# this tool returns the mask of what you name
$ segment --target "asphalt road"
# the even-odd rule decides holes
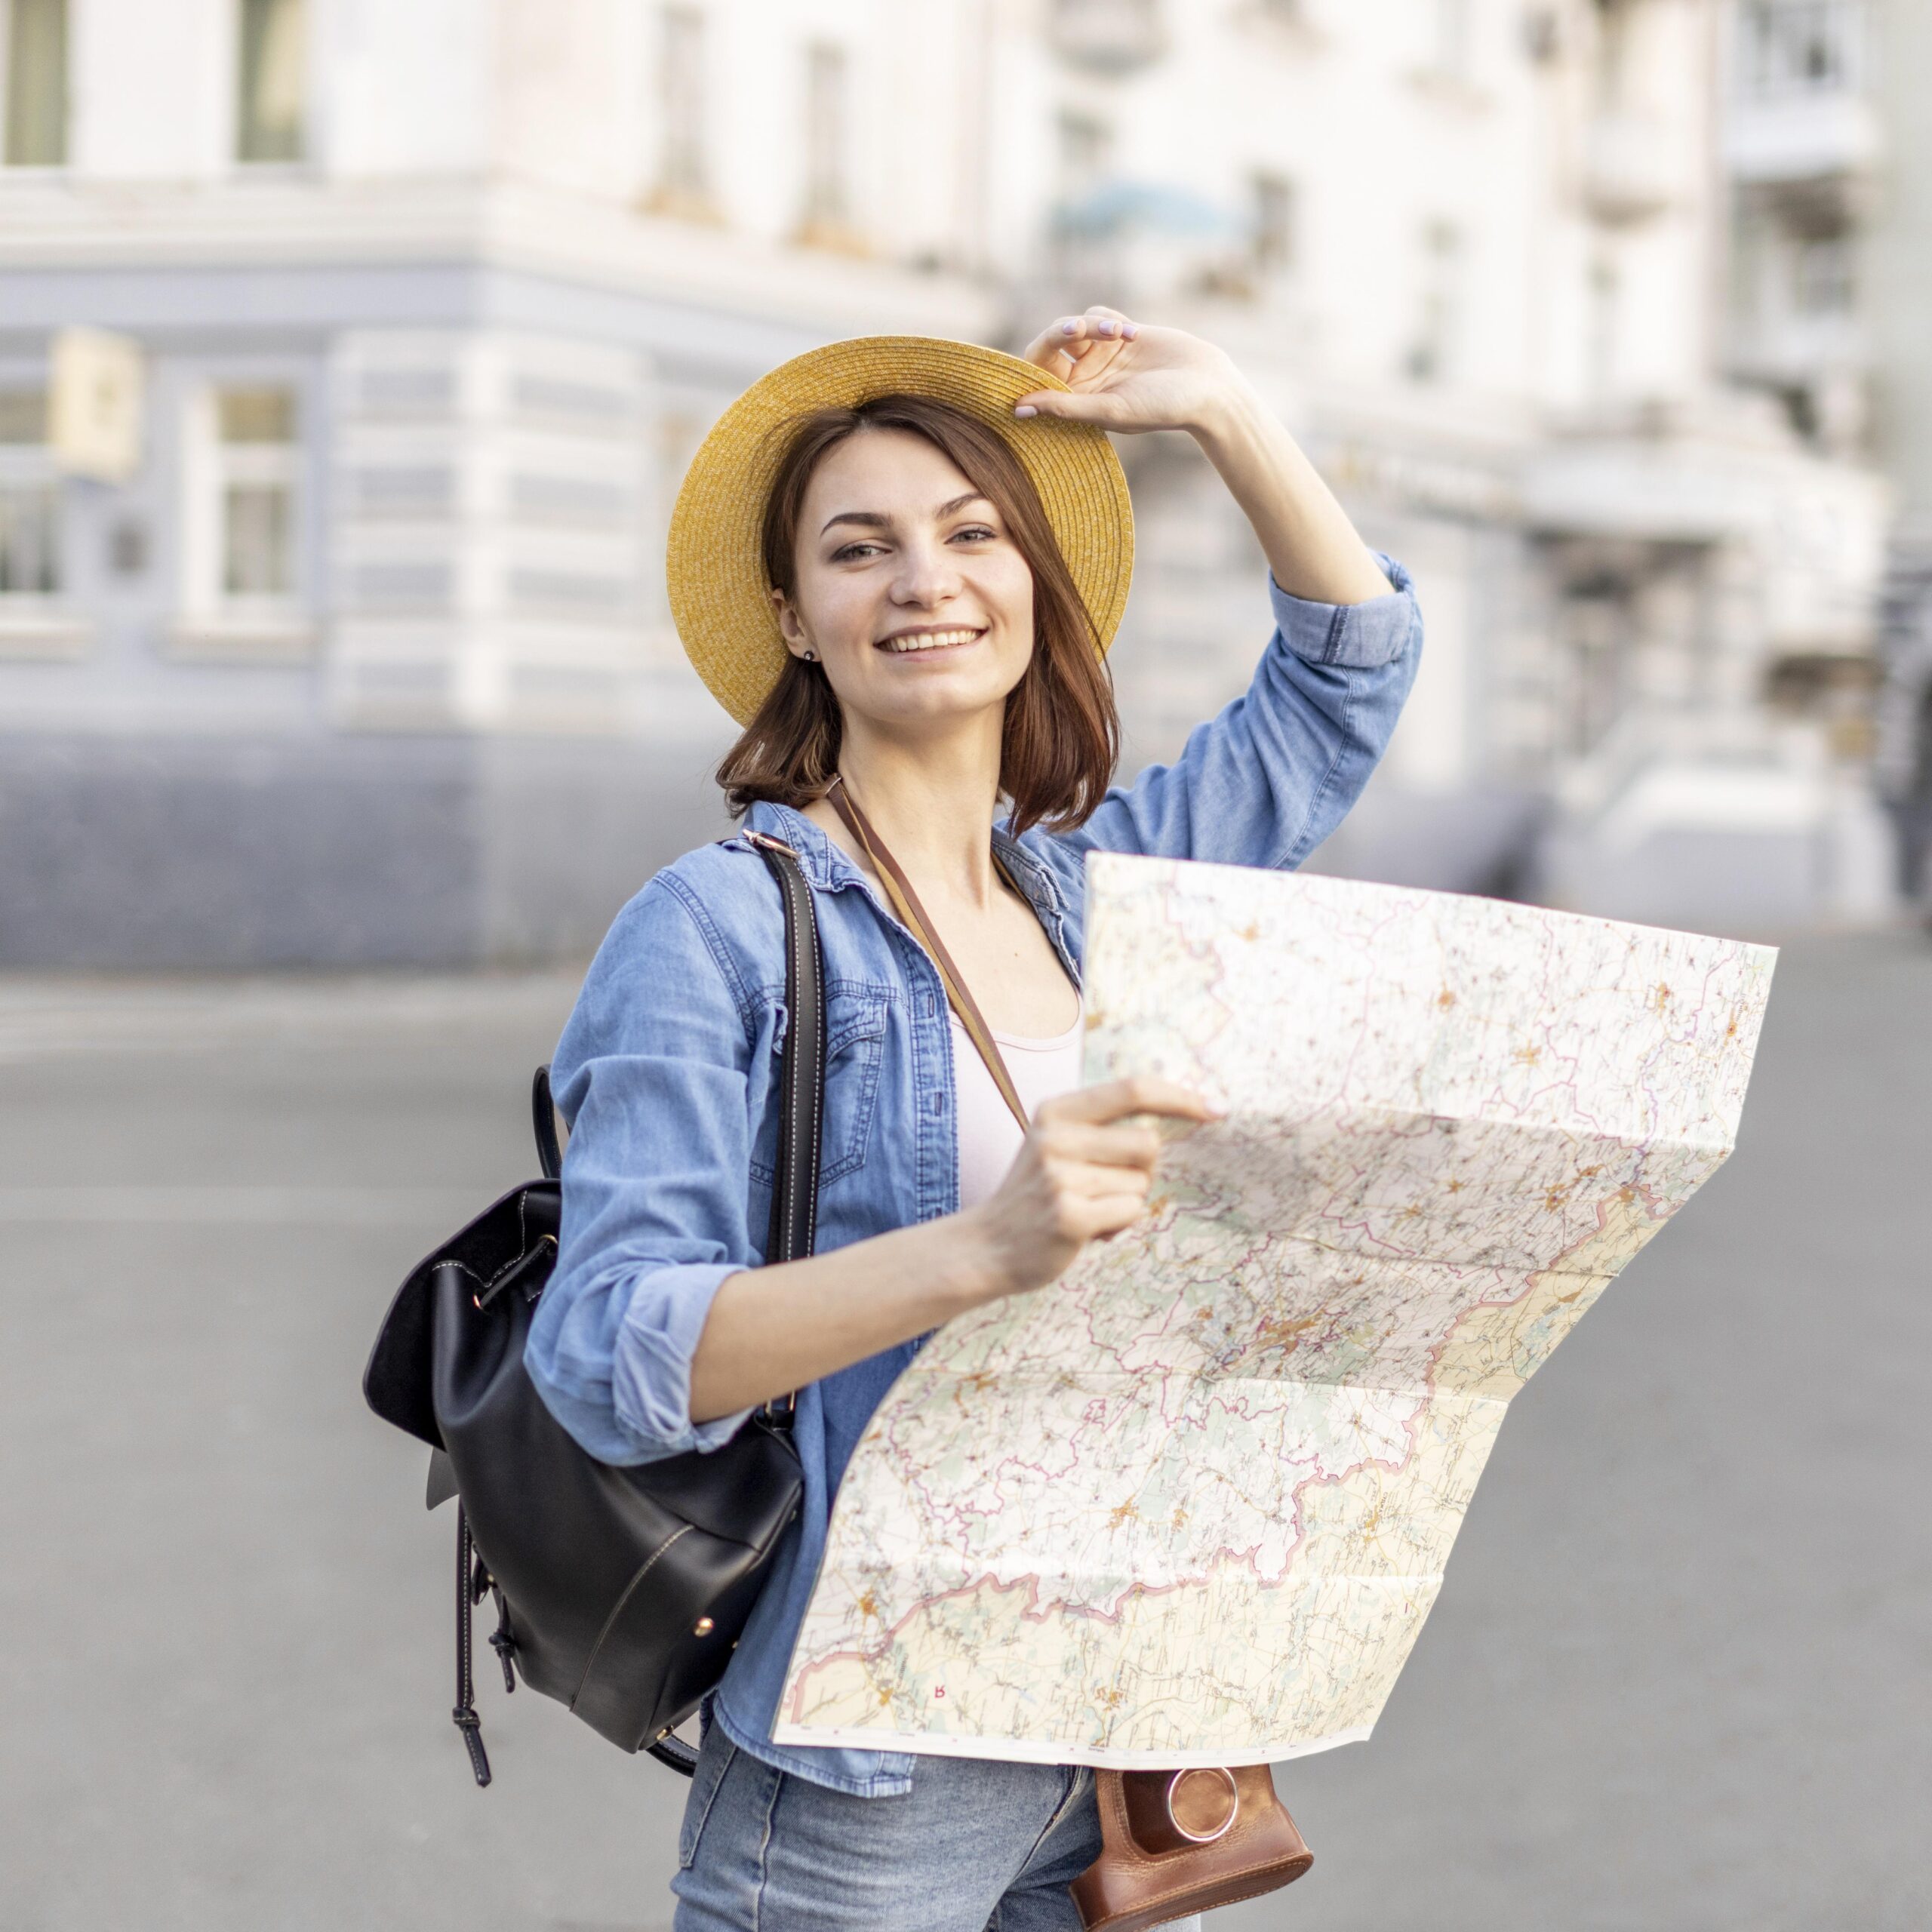
[[[497,1783],[477,1792],[450,1723],[449,1517],[423,1514],[420,1455],[364,1413],[356,1383],[374,1327],[395,1280],[448,1223],[527,1171],[522,1083],[551,1041],[572,989],[551,980],[0,985],[0,1919],[5,1932],[640,1931],[664,1926],[681,1782],[615,1752],[542,1700],[481,1690]],[[1921,1928],[1932,1922],[1932,1551],[1924,1417],[1932,1315],[1924,1232],[1932,1184],[1932,950],[1894,937],[1802,943],[1781,964],[1740,1152],[1518,1398],[1457,1548],[1440,1605],[1372,1743],[1284,1767],[1278,1781],[1318,1857],[1301,1885],[1212,1921],[1229,1932],[1551,1932],[1551,1928]]]

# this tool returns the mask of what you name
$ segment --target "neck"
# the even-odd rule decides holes
[[[1002,714],[998,710],[942,734],[915,739],[884,736],[848,723],[839,766],[850,792],[899,864],[924,891],[935,890],[985,906],[998,891],[992,860],[991,832],[997,811]],[[863,865],[864,862],[831,807],[821,802],[811,815]]]

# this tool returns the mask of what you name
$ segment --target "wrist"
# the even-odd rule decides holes
[[[1223,380],[1216,384],[1186,427],[1217,467],[1244,445],[1251,445],[1257,434],[1272,420],[1263,401],[1241,371],[1230,360]]]
[[[953,1305],[953,1312],[962,1312],[1016,1292],[1020,1284],[1013,1278],[1002,1244],[989,1217],[982,1207],[964,1211],[933,1226],[937,1235],[943,1227],[942,1257],[943,1291]]]

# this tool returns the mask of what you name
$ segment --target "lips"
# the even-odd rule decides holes
[[[984,633],[984,628],[954,627],[925,631],[903,632],[880,640],[875,648],[894,654],[908,654],[961,647],[977,641]]]

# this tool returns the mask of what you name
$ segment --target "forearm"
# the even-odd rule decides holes
[[[978,1217],[965,1213],[905,1228],[807,1260],[746,1270],[726,1278],[716,1292],[692,1360],[689,1407],[694,1422],[708,1421],[772,1399],[934,1328],[950,1318],[1007,1291]]]
[[[1241,382],[1206,421],[1192,426],[1192,432],[1253,525],[1278,585],[1292,595],[1310,601],[1343,605],[1357,605],[1389,593],[1392,586],[1340,505],[1285,427],[1244,382]]]

